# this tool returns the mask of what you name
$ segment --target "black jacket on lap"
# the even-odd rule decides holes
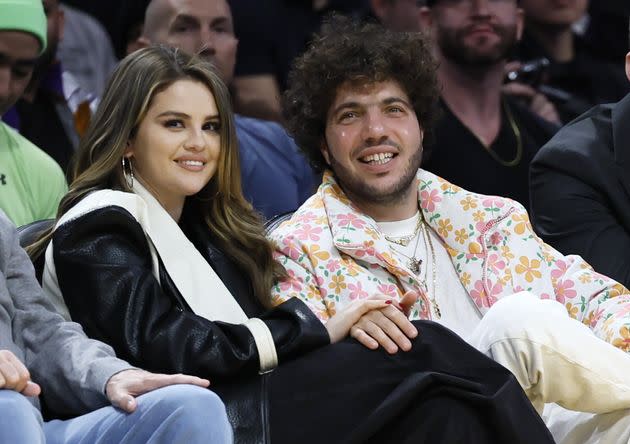
[[[538,153],[531,165],[531,219],[538,234],[548,243],[565,254],[579,254],[591,264],[595,270],[630,287],[630,94],[618,103],[596,106],[560,130]]]

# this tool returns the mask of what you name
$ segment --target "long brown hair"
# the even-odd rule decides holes
[[[139,124],[145,117],[154,97],[178,80],[191,79],[205,84],[213,95],[219,112],[221,147],[217,171],[208,184],[197,194],[186,199],[188,203],[195,203],[219,248],[250,276],[255,296],[266,306],[270,305],[270,290],[275,280],[285,276],[285,271],[272,257],[273,248],[265,237],[261,219],[242,195],[239,160],[233,115],[227,88],[210,64],[195,56],[190,56],[176,49],[162,46],[154,46],[134,52],[122,61],[112,75],[99,106],[81,143],[71,172],[72,182],[66,195],[61,201],[57,216],[57,220],[90,192],[101,189],[112,189],[130,192],[120,165],[128,143],[135,135]],[[36,258],[44,251],[52,236],[52,228],[27,249],[32,258]]]

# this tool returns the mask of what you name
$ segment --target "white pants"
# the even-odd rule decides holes
[[[541,300],[531,293],[518,293],[497,302],[483,318],[468,340],[471,344],[510,370],[516,377],[536,409],[541,413],[557,442],[565,444],[608,443],[630,443],[630,356],[595,336],[587,326],[571,318],[562,304],[552,300]]]

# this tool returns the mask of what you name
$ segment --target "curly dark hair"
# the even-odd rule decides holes
[[[417,117],[424,131],[425,139],[430,138],[433,123],[437,113],[438,90],[436,76],[436,63],[432,55],[428,39],[420,33],[394,32],[374,23],[362,23],[334,14],[324,22],[321,32],[315,36],[308,50],[294,62],[288,80],[289,86],[283,97],[283,111],[288,130],[317,171],[322,171],[327,165],[320,151],[325,135],[325,128],[328,111],[334,100],[339,86],[347,81],[359,85],[390,80],[396,81],[407,94]]]

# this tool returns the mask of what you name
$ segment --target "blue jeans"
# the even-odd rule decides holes
[[[73,419],[43,422],[39,411],[21,394],[8,390],[0,390],[0,443],[94,444],[99,443],[169,443],[232,443],[232,431],[226,415],[225,408],[219,397],[210,390],[190,385],[173,385],[153,391],[139,397],[136,412],[128,414],[111,406],[104,407]]]

